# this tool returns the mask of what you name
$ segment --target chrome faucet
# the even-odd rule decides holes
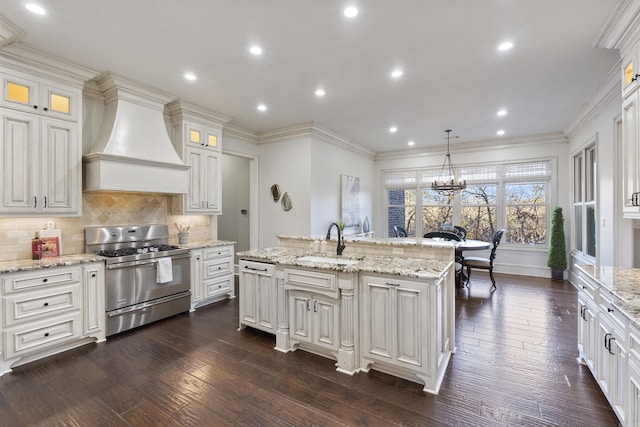
[[[335,223],[331,223],[329,227],[327,232],[326,239],[327,241],[330,240],[330,236],[332,227],[334,226],[337,228],[338,234],[337,251],[337,255],[342,255],[342,253],[346,246],[344,243],[344,239],[345,238],[341,237],[341,232],[340,228],[338,224],[334,222]]]

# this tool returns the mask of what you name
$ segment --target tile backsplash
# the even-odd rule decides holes
[[[141,224],[169,224],[170,243],[177,244],[177,231],[173,223],[190,225],[190,242],[217,239],[216,222],[216,216],[204,215],[173,215],[171,209],[173,196],[164,194],[111,192],[83,193],[82,217],[0,218],[0,261],[8,261],[22,259],[31,257],[31,240],[37,231],[43,228],[48,221],[54,221],[56,229],[60,229],[62,233],[62,254],[84,253],[84,227],[95,226]]]

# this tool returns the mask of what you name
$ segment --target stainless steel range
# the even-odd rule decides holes
[[[155,224],[105,227],[89,227],[85,229],[86,253],[94,253],[107,257],[105,278],[106,298],[106,335],[108,336],[190,310],[190,249],[168,245],[169,231],[167,225]]]

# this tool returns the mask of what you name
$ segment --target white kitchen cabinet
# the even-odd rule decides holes
[[[199,249],[192,249],[191,254],[191,309],[194,310],[195,308],[225,299],[235,298],[234,275],[234,245],[229,244],[217,246],[207,247]]]
[[[183,196],[183,208],[185,213],[217,214],[221,213],[221,180],[220,153],[199,148],[187,147],[185,150],[184,159],[185,163],[191,166],[189,173],[189,193]]]
[[[622,106],[622,148],[621,153],[622,177],[623,215],[627,218],[640,218],[640,206],[634,206],[632,200],[634,193],[640,192],[640,144],[639,125],[640,117],[638,109],[638,105],[640,100],[640,91],[635,91],[624,100]],[[640,205],[640,200],[636,203]]]
[[[624,425],[625,417],[627,391],[626,389],[628,385],[627,364],[628,351],[626,347],[626,329],[623,325],[619,325],[615,318],[615,313],[609,313],[605,311],[601,311],[598,319],[597,352],[597,368],[595,372],[597,373],[597,380],[603,392],[607,398],[622,424]]]
[[[81,90],[72,87],[49,81],[12,70],[0,69],[0,77],[2,81],[2,95],[0,99],[0,107],[29,112],[40,116],[78,122],[81,109],[80,103],[81,97]]]
[[[185,163],[191,167],[189,174],[189,189],[187,194],[174,197],[174,210],[182,214],[221,214],[222,187],[221,182],[221,164],[222,130],[224,124],[231,119],[180,100],[171,103],[166,107],[170,115],[172,126],[172,142]]]
[[[597,329],[596,318],[597,310],[593,301],[589,301],[583,294],[579,293],[578,298],[579,311],[578,324],[578,348],[579,356],[584,363],[593,371],[595,368],[596,344]]]
[[[105,331],[105,267],[104,263],[92,263],[83,266],[84,290],[84,334],[97,336],[100,340],[104,339]]]
[[[82,266],[58,267],[0,275],[2,286],[2,356],[0,362],[0,372],[7,372],[13,366],[63,351],[91,341],[101,341],[105,340],[104,277],[104,263],[88,263]]]
[[[275,335],[277,328],[277,292],[275,272],[275,265],[255,261],[241,260],[239,268],[239,293],[240,297],[239,312],[239,322],[241,327],[247,326],[271,333]]]
[[[361,365],[366,372],[370,365],[375,369],[393,373],[413,381],[418,380],[424,384],[424,390],[434,393],[438,392],[452,350],[451,333],[448,318],[451,313],[446,306],[452,302],[446,275],[438,279],[424,280],[411,280],[388,276],[362,275],[361,280],[361,328],[362,332]]]
[[[329,355],[334,358],[338,357],[337,351],[340,347],[341,331],[341,305],[338,273],[322,270],[313,270],[290,268],[284,268],[284,287],[287,292],[288,310],[289,345],[293,349],[301,346],[321,354]]]
[[[289,316],[290,342],[294,344],[299,343],[307,343],[316,348],[322,348],[336,353],[340,345],[339,337],[340,315],[338,301],[325,296],[307,292],[291,290],[288,297],[289,305]]]
[[[81,197],[80,183],[81,171],[81,163],[78,124],[57,120],[40,118],[35,115],[0,109],[0,133],[3,137],[0,141],[0,162],[3,166],[3,182],[0,188],[1,199],[0,214],[11,215],[34,214],[57,215],[76,215],[80,213]]]

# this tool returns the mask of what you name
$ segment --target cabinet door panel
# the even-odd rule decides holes
[[[203,154],[203,150],[191,149],[186,149],[186,163],[191,166],[189,173],[189,193],[185,196],[187,200],[186,207],[188,211],[196,212],[201,211],[204,207],[204,203],[202,183],[203,165],[204,163],[202,159]]]
[[[240,286],[241,321],[247,324],[257,324],[257,283],[256,281],[257,277],[255,273],[251,272],[241,271]]]
[[[422,351],[423,339],[421,335],[421,322],[422,310],[426,310],[427,307],[423,307],[421,303],[421,291],[410,289],[398,288],[396,295],[396,305],[398,323],[396,332],[397,340],[396,357],[400,361],[418,366],[422,366]]]
[[[314,322],[314,342],[325,347],[332,349],[337,350],[339,346],[339,337],[338,329],[339,321],[339,312],[338,307],[334,302],[317,297],[313,300]]]
[[[387,286],[377,286],[369,283],[367,286],[368,297],[368,301],[366,309],[368,310],[368,323],[367,333],[369,338],[367,351],[372,354],[386,358],[392,358],[392,328],[393,326],[391,308],[392,289]]]
[[[80,160],[76,149],[77,139],[74,125],[56,121],[43,120],[43,138],[45,150],[45,158],[43,162],[43,172],[44,180],[43,185],[45,189],[42,208],[46,211],[71,212],[75,210],[76,202],[79,192],[79,176]]]
[[[311,342],[311,312],[310,310],[311,298],[305,294],[297,294],[291,291],[289,298],[290,333],[291,337],[296,340],[306,342]]]
[[[218,211],[221,209],[220,202],[219,179],[220,181],[220,160],[218,154],[210,153],[206,153],[205,162],[206,180],[204,184],[205,204],[206,209],[210,211]]]
[[[256,273],[257,287],[257,323],[265,328],[276,329],[276,289],[273,285],[273,280],[271,275],[267,275]]]
[[[2,196],[2,212],[33,212],[37,210],[35,198],[39,179],[39,170],[33,170],[37,161],[38,129],[38,120],[32,116],[16,114],[2,116],[2,135],[3,139],[0,143],[2,148],[1,154],[3,171]]]

